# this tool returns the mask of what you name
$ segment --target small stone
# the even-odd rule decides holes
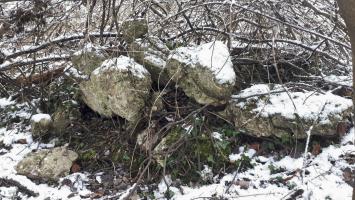
[[[19,162],[16,167],[18,174],[24,175],[30,178],[38,178],[46,180],[53,180],[57,181],[61,177],[68,175],[72,166],[73,162],[78,158],[78,154],[70,150],[65,147],[56,147],[58,148],[40,150],[36,152],[32,152],[26,155],[24,159]]]
[[[31,117],[31,125],[32,135],[35,136],[42,136],[48,134],[48,133],[52,127],[53,123],[51,116],[48,114],[36,114]]]

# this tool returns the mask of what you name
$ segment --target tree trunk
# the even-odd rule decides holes
[[[341,16],[342,16],[346,24],[347,28],[347,32],[350,38],[351,45],[352,49],[352,58],[353,68],[352,66],[353,72],[353,91],[352,95],[353,105],[353,126],[355,123],[355,105],[355,55],[355,0],[337,0]],[[355,200],[355,176],[353,173],[353,181],[352,185],[353,189],[353,195],[352,200]]]

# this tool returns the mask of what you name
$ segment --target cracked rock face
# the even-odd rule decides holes
[[[228,49],[226,45],[219,41],[216,41],[193,47],[180,47],[171,53],[166,64],[166,68],[170,77],[182,88],[186,95],[192,98],[197,102],[201,104],[208,104],[217,106],[222,105],[227,103],[235,87],[236,76],[233,67]]]
[[[26,155],[26,157],[17,164],[16,169],[19,174],[24,175],[30,178],[38,178],[46,180],[54,180],[56,181],[60,178],[69,174],[72,163],[78,158],[78,154],[70,150],[65,147],[56,147],[58,148],[40,150],[36,152],[32,152]]]
[[[112,117],[114,114],[122,117],[129,121],[134,122],[141,116],[141,112],[146,105],[146,101],[150,96],[151,81],[150,74],[143,66],[137,63],[131,58],[124,56],[120,56],[120,57],[107,60],[104,61],[101,66],[93,71],[90,76],[90,80],[81,82],[80,87],[82,94],[83,101],[93,110],[106,117]]]

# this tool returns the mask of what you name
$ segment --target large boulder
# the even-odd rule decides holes
[[[236,76],[233,67],[228,49],[226,45],[219,41],[216,41],[193,47],[181,47],[172,52],[167,61],[166,68],[170,78],[171,78],[182,88],[186,95],[194,99],[200,104],[221,105],[227,103],[234,89]]]
[[[265,136],[275,136],[280,137],[289,136],[300,139],[307,137],[307,131],[311,130],[311,135],[330,136],[334,136],[344,134],[345,130],[344,126],[350,123],[350,118],[352,107],[352,100],[335,95],[329,92],[324,93],[308,92],[294,92],[290,91],[286,92],[284,88],[279,85],[273,85],[272,89],[266,84],[258,84],[244,90],[237,95],[233,95],[234,99],[227,108],[227,115],[232,117],[233,122],[237,128],[245,130],[245,133],[258,137]]]
[[[168,83],[169,79],[165,68],[167,57],[170,51],[166,45],[162,41],[155,37],[146,37],[148,38],[140,39],[142,38],[137,39],[128,46],[129,50],[129,55],[133,58],[139,63],[145,66],[152,76],[152,80],[160,85],[164,85]]]
[[[78,154],[70,150],[65,147],[58,147],[53,149],[46,149],[40,150],[36,152],[32,152],[26,155],[26,157],[17,164],[16,169],[19,174],[24,175],[31,178],[38,178],[46,180],[53,180],[57,181],[61,177],[68,175],[73,162],[78,158]]]
[[[106,117],[111,117],[115,115],[121,116],[129,121],[135,121],[139,118],[147,100],[150,96],[151,80],[149,72],[141,65],[137,63],[131,58],[125,56],[121,56],[116,58],[105,60],[100,67],[93,71],[90,76],[90,80],[81,82],[80,87],[82,94],[83,101],[93,110]]]

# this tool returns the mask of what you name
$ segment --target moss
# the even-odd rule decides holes
[[[269,166],[268,164],[269,171],[270,169],[270,174],[274,174],[281,173],[285,171],[285,169],[281,167],[277,167],[271,164]]]
[[[84,152],[79,155],[79,159],[82,160],[86,161],[89,160],[94,160],[92,159],[96,158],[97,153],[94,149],[90,149]]]

